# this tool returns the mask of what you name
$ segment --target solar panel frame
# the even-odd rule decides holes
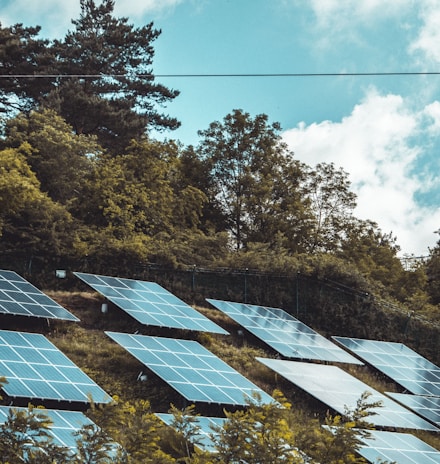
[[[80,320],[66,309],[38,289],[14,271],[4,270],[0,270],[0,314],[64,320],[72,321],[76,322]]]
[[[9,397],[89,403],[91,397],[95,403],[106,403],[112,400],[110,396],[42,334],[0,330],[0,376],[6,377],[7,383],[2,386],[3,390]]]
[[[401,343],[345,337],[333,336],[332,338],[340,344],[372,366],[377,369],[410,392],[417,395],[440,396],[440,368],[410,348]]]
[[[381,402],[382,406],[371,410],[376,415],[368,416],[367,421],[376,426],[438,431],[438,428],[422,418],[343,370],[337,366],[316,364],[285,360],[270,359],[257,357],[256,359],[308,393],[329,406],[340,414],[345,414],[348,407],[352,411],[356,406],[357,402],[366,391],[370,392],[368,402]]]
[[[214,333],[225,335],[230,334],[221,327],[161,286],[157,283],[131,279],[74,272],[77,277],[142,324],[147,325]]]
[[[309,327],[282,309],[250,304],[211,299],[205,300],[225,314],[283,356],[292,359],[316,360],[328,362],[337,362],[364,365],[361,361]]]
[[[93,421],[86,417],[82,412],[76,411],[59,410],[53,409],[46,409],[35,408],[34,413],[41,413],[47,416],[52,422],[50,429],[47,432],[53,439],[54,444],[68,448],[74,453],[76,452],[76,443],[77,437],[73,434],[78,431],[84,426],[91,425],[95,425]],[[0,406],[0,423],[4,423],[7,419],[10,410],[23,411],[29,411],[29,409],[21,407]]]
[[[370,438],[359,437],[364,443],[357,452],[372,464],[377,464],[380,462],[395,462],[399,464],[436,464],[440,463],[440,452],[419,438],[411,434],[407,433],[374,430],[370,430],[371,436]]]
[[[276,403],[274,399],[196,341],[175,339],[170,338],[112,332],[105,332],[108,336],[155,373],[189,401],[207,403],[244,406],[249,402],[255,402],[254,392],[259,394],[263,403]]]

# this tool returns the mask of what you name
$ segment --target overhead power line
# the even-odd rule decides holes
[[[136,74],[135,77],[144,78],[194,78],[241,77],[346,77],[379,76],[421,76],[440,75],[440,71],[422,71],[418,72],[356,72],[322,73],[231,73],[204,73],[160,74]],[[14,78],[18,79],[23,78],[93,78],[111,77],[116,78],[129,77],[129,74],[0,74],[0,78]]]

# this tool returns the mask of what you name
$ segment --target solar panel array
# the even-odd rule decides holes
[[[0,313],[6,314],[66,320],[75,321],[79,321],[79,319],[19,275],[12,271],[0,270]]]
[[[91,420],[86,417],[83,413],[75,411],[54,410],[44,409],[34,409],[34,413],[42,414],[49,418],[52,422],[50,429],[46,431],[52,438],[55,445],[69,448],[72,452],[76,452],[76,441],[78,437],[74,434],[84,426],[94,424]],[[8,418],[9,413],[11,409],[14,411],[30,411],[26,408],[20,408],[5,406],[0,406],[0,423],[4,423]]]
[[[228,419],[224,418],[200,416],[194,416],[195,421],[194,423],[198,428],[198,430],[194,437],[193,444],[197,446],[201,449],[208,452],[216,452],[215,444],[212,437],[217,435],[214,429],[223,427],[224,423]],[[166,424],[172,427],[173,425],[174,417],[172,414],[164,413],[156,413],[155,415],[161,419]]]
[[[359,449],[359,454],[373,464],[377,464],[381,462],[394,462],[398,464],[440,464],[440,452],[417,437],[413,435],[405,433],[383,431],[371,430],[371,437],[360,439],[366,444]]]
[[[225,330],[162,287],[156,283],[143,281],[75,272],[74,274],[95,290],[100,293],[117,306],[129,314],[142,324],[156,326],[224,334],[229,334]]]
[[[420,395],[425,395],[440,396],[440,368],[408,347],[401,343],[360,339],[356,338],[340,337],[335,336],[334,339],[359,357],[379,370],[412,393]]]
[[[273,398],[197,342],[190,340],[185,340],[110,332],[106,332],[106,334],[154,372],[189,401],[233,405],[246,405],[247,401],[254,401],[254,393],[260,394],[262,403],[274,402]]]
[[[402,406],[336,366],[314,364],[292,361],[262,358],[256,358],[262,363],[341,414],[345,414],[348,407],[352,411],[356,406],[357,402],[366,391],[371,392],[367,402],[381,402],[382,406],[371,410],[376,414],[367,418],[368,422],[377,426],[416,429],[438,431],[436,427]]]
[[[231,318],[285,357],[314,360],[359,364],[363,363],[300,321],[281,309],[212,299],[207,299],[208,302]]]
[[[386,394],[405,406],[428,420],[434,423],[440,427],[440,397],[431,397],[419,395],[404,394],[402,393],[386,392]]]
[[[102,389],[44,336],[40,334],[0,330],[0,376],[6,377],[7,383],[2,388],[8,396],[13,397],[67,401],[89,403],[91,397],[95,403],[105,403],[110,401],[109,395]]]

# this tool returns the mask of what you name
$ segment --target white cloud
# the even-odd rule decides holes
[[[385,2],[381,0],[311,0],[310,5],[316,17],[319,27],[328,27],[340,29],[338,25],[343,24],[353,27],[356,23],[363,22],[367,22],[373,19],[376,21],[385,19],[396,14],[401,14],[413,5],[413,0],[394,0],[390,2]]]
[[[185,0],[144,0],[140,1],[130,0],[116,0],[115,7],[115,14],[119,17],[128,17],[129,20],[142,19],[147,14],[168,12],[173,10],[177,5],[181,4]]]
[[[298,159],[312,166],[320,162],[334,162],[337,167],[341,166],[349,175],[353,190],[357,195],[358,205],[355,211],[357,218],[374,220],[385,233],[392,232],[402,249],[402,254],[426,255],[429,247],[435,246],[437,239],[433,232],[439,228],[440,220],[440,207],[436,206],[428,208],[417,203],[415,194],[426,190],[429,186],[414,173],[415,162],[419,159],[426,147],[414,144],[414,138],[425,132],[439,136],[440,132],[440,105],[437,101],[418,111],[411,111],[408,103],[399,95],[379,95],[374,90],[370,90],[363,101],[354,107],[352,113],[340,122],[325,121],[307,126],[303,123],[292,129],[285,131],[284,139],[295,153]],[[438,184],[438,179],[430,178],[431,182]],[[429,127],[425,127],[427,119],[431,120]]]
[[[426,60],[430,64],[435,64],[440,63],[440,4],[438,0],[424,0],[421,4],[419,15],[423,24],[419,31],[418,36],[409,47],[409,52],[416,54],[420,54],[422,60]]]

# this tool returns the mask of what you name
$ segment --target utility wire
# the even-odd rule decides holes
[[[184,74],[137,74],[133,77],[146,78],[205,78],[228,77],[351,77],[374,76],[421,76],[440,75],[440,71],[428,72],[430,71],[422,71],[420,72],[352,72],[330,73],[216,73],[198,74],[194,73]],[[0,74],[0,78],[14,78],[18,79],[25,78],[102,78],[106,77],[115,78],[130,77],[130,74]]]

